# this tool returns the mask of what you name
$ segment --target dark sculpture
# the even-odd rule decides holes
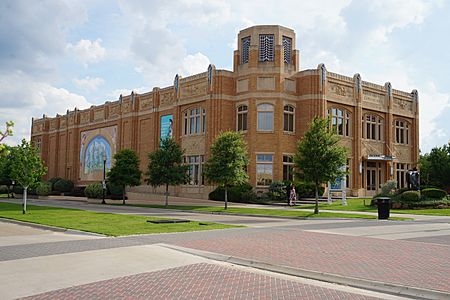
[[[413,169],[408,171],[406,175],[406,179],[408,186],[408,188],[416,190],[420,190],[420,174],[417,170],[417,168],[413,168]]]

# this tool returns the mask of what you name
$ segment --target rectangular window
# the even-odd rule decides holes
[[[246,37],[242,39],[242,64],[248,63],[249,61],[250,42],[250,37]]]
[[[258,112],[258,130],[263,131],[273,131],[273,112]]]
[[[205,133],[206,131],[206,112],[203,108],[202,113],[202,132]]]
[[[294,166],[293,159],[292,155],[283,155],[283,180],[286,181],[293,181],[293,172]]]
[[[407,183],[406,178],[407,172],[410,166],[409,164],[401,163],[396,163],[396,172],[397,188],[403,188],[407,187]]]
[[[271,154],[257,154],[256,159],[257,164],[256,165],[256,175],[257,185],[260,186],[269,186],[273,180],[273,155]]]
[[[263,62],[266,61],[273,61],[274,59],[274,35],[264,35],[266,34],[258,36],[260,37],[259,57],[259,61]]]
[[[188,117],[187,113],[188,112],[184,113],[184,135],[187,135],[188,133]]]
[[[189,177],[189,181],[188,184],[191,185],[204,185],[203,166],[204,168],[204,157],[205,156],[202,155],[198,156],[187,156],[184,158],[184,162],[189,165],[188,173]]]

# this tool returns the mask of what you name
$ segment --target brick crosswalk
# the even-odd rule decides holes
[[[58,290],[25,298],[22,300],[81,299],[196,299],[302,299],[344,299],[348,300],[377,299],[375,298],[296,282],[259,274],[244,271],[234,268],[204,263],[200,263],[166,270],[139,274]]]
[[[450,247],[443,245],[429,244],[404,241],[393,241],[300,231],[272,231],[256,233],[246,236],[222,237],[194,240],[174,243],[180,246],[198,249],[267,263],[341,275],[347,277],[353,277],[427,289],[436,290],[450,293],[450,262],[448,258],[450,254]]]

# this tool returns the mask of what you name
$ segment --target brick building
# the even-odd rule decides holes
[[[264,189],[271,181],[291,178],[292,156],[296,150],[296,143],[303,135],[314,116],[330,116],[332,129],[341,136],[341,143],[348,148],[348,159],[347,194],[356,196],[373,195],[387,179],[397,179],[400,188],[405,185],[406,171],[417,164],[419,149],[418,95],[416,90],[405,92],[393,89],[390,83],[379,85],[361,80],[359,73],[351,77],[328,72],[324,64],[319,64],[317,69],[300,70],[300,52],[295,49],[296,39],[294,31],[283,26],[265,26],[255,26],[242,30],[238,35],[238,49],[234,51],[233,70],[218,70],[211,64],[206,72],[183,78],[176,75],[172,86],[161,88],[156,87],[147,93],[122,96],[118,100],[81,110],[69,111],[65,114],[33,120],[31,139],[38,148],[48,168],[47,178],[60,177],[70,179],[80,186],[102,178],[103,160],[106,159],[106,168],[111,168],[111,158],[118,149],[131,148],[137,152],[141,161],[141,169],[145,170],[148,163],[147,154],[158,147],[161,136],[172,136],[185,150],[185,162],[190,165],[191,183],[173,189],[174,194],[193,197],[206,197],[211,187],[204,185],[202,173],[203,162],[208,159],[210,146],[217,134],[226,130],[239,130],[247,142],[250,159],[248,170],[251,184],[258,189]],[[136,190],[150,190],[149,186],[142,186]]]

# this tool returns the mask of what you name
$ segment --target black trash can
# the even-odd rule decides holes
[[[390,213],[390,198],[388,197],[378,197],[377,199],[378,215],[378,219],[389,219]]]

